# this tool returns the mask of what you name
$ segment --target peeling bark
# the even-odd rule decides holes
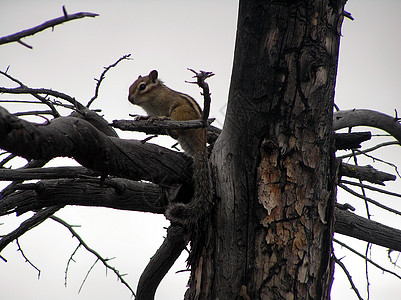
[[[334,153],[332,127],[332,113],[340,34],[344,2],[310,1],[286,2],[240,1],[238,27],[234,63],[226,118],[222,132],[214,147],[212,155],[217,193],[220,200],[208,229],[209,238],[204,247],[204,253],[192,267],[191,285],[185,299],[234,299],[240,295],[255,299],[328,299],[332,281],[333,263],[330,257],[332,246],[335,189],[334,184]]]

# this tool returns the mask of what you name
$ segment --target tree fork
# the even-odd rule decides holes
[[[334,90],[337,68],[340,33],[345,1],[277,1],[273,3],[257,0],[240,1],[235,53],[226,118],[221,135],[216,142],[211,156],[217,196],[219,200],[207,230],[203,254],[192,264],[190,286],[186,294],[186,299],[272,299],[329,299],[333,272],[333,262],[331,258],[335,195],[334,178],[335,174],[332,126]]]

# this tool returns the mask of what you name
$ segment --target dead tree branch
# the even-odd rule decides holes
[[[349,193],[369,203],[371,203],[383,209],[398,215],[401,215],[401,212],[390,207],[384,205],[379,202],[358,193],[349,188],[343,184],[342,185],[341,183],[337,185]]]
[[[100,76],[99,79],[95,79],[96,83],[97,82],[94,95],[89,101],[86,106],[88,109],[90,106],[93,102],[98,96],[99,89],[101,84],[104,79],[106,74],[110,69],[115,67],[119,63],[124,60],[126,60],[130,59],[131,54],[128,54],[121,57],[115,62],[107,67],[104,67],[104,70]]]
[[[339,174],[340,179],[343,176],[354,178],[358,178],[358,179],[381,185],[385,185],[383,181],[392,181],[396,180],[396,176],[383,172],[377,170],[370,165],[366,166],[360,166],[343,163],[341,163]]]
[[[124,279],[123,277],[117,269],[108,264],[108,260],[110,260],[111,259],[104,258],[97,252],[93,249],[88,246],[87,244],[73,228],[74,227],[63,220],[55,216],[50,216],[51,219],[62,225],[68,229],[71,233],[87,251],[91,253],[98,258],[96,259],[100,261],[101,261],[106,268],[111,270],[115,273],[117,277],[131,292],[134,297],[135,297],[135,293],[134,292],[130,286]],[[82,284],[81,286],[80,290],[82,288]]]
[[[359,300],[363,300],[363,299],[360,294],[352,279],[352,278],[345,265],[341,261],[341,260],[336,257],[333,252],[332,258],[333,256],[334,261],[340,266],[346,275],[348,280],[350,283],[351,287],[354,291]]]
[[[72,157],[85,167],[105,174],[109,174],[136,180],[146,180],[158,183],[190,183],[190,163],[191,159],[183,154],[149,143],[144,144],[134,140],[125,140],[106,135],[85,120],[73,117],[62,117],[51,120],[48,124],[34,124],[18,118],[12,115],[6,110],[0,107],[0,148],[26,158],[45,159],[62,156]]]
[[[203,127],[204,125],[202,120],[179,121],[165,120],[158,120],[156,119],[151,121],[147,120],[115,120],[112,122],[112,126],[121,130],[126,131],[134,131],[143,132],[147,134],[160,134],[169,135],[168,130],[184,129],[199,128]],[[209,119],[207,122],[208,126],[216,119]]]
[[[26,86],[23,86],[15,88],[10,88],[0,87],[0,93],[15,94],[26,94],[41,95],[41,94],[53,96],[67,101],[75,106],[77,105],[77,101],[72,97],[64,93],[49,89],[43,88],[30,88]],[[0,73],[3,74],[2,70]]]
[[[382,189],[377,188],[373,186],[368,185],[356,182],[349,181],[345,180],[340,180],[339,183],[342,184],[346,184],[356,186],[378,192],[389,195],[401,198],[401,194],[396,193],[392,192]]]
[[[341,242],[334,238],[333,237],[333,241],[338,244],[354,253],[355,254],[362,258],[366,261],[373,265],[377,268],[394,276],[400,279],[401,279],[401,276],[394,272],[385,268],[384,268],[370,259],[368,258],[364,255],[358,252],[352,248],[345,244]]]
[[[94,179],[75,179],[53,180],[43,180],[36,183],[26,184],[19,184],[16,188],[19,190],[3,198],[0,204],[0,215],[4,215],[14,213],[20,215],[26,212],[52,206],[76,205],[83,206],[97,206],[123,210],[148,212],[162,214],[169,202],[179,194],[179,189],[169,188],[163,188],[152,183],[138,182],[120,178],[106,179],[102,181],[98,178]]]
[[[333,130],[338,130],[342,128],[361,126],[367,126],[377,128],[383,130],[387,132],[392,136],[401,144],[401,125],[398,119],[373,110],[356,109],[354,110],[349,110],[339,111],[334,113],[333,124]]]
[[[17,251],[19,251],[24,259],[25,259],[25,263],[26,262],[32,266],[38,273],[38,279],[40,279],[41,270],[33,264],[30,260],[31,259],[28,259],[23,251],[21,246],[20,246],[18,238],[17,237],[16,242],[18,248]]]
[[[391,142],[386,142],[378,144],[372,147],[365,149],[356,151],[356,153],[351,153],[339,156],[336,157],[340,159],[341,159],[353,157],[355,154],[355,156],[368,153],[376,150],[380,148],[392,145],[399,145],[401,144],[397,141],[389,141]]]
[[[401,251],[401,230],[396,229],[362,217],[348,211],[337,209],[335,211],[335,232],[356,238],[357,239],[385,247],[397,251]]]
[[[44,179],[70,178],[79,178],[96,177],[100,177],[102,174],[98,172],[88,169],[84,167],[49,167],[47,168],[30,168],[10,169],[0,168],[0,181],[21,180]]]
[[[54,104],[49,100],[45,97],[43,97],[38,94],[34,93],[30,93],[31,95],[40,101],[40,103],[42,103],[48,106],[51,110],[51,114],[55,117],[56,117],[60,116],[58,111],[56,109]],[[15,82],[20,85],[20,88],[25,89],[30,89],[19,80],[8,74],[6,70],[6,72],[0,71],[0,74],[4,76],[14,82]],[[0,89],[5,89],[7,88],[0,87]]]
[[[60,17],[47,21],[37,26],[21,31],[17,33],[13,34],[0,38],[0,45],[13,42],[18,42],[30,48],[33,48],[21,41],[22,38],[33,35],[44,30],[49,28],[53,28],[58,25],[72,20],[79,19],[87,17],[94,17],[98,16],[98,14],[86,12],[81,12],[73,14],[66,14],[64,6],[63,5],[64,16]]]
[[[185,248],[188,242],[188,237],[185,237],[182,226],[170,226],[167,230],[167,236],[160,248],[159,248],[146,267],[141,276],[138,283],[136,300],[142,300],[153,299],[157,288],[161,281]]]
[[[354,132],[352,133],[334,133],[335,142],[335,146],[337,150],[352,149],[360,148],[361,147],[361,143],[370,139],[371,139],[371,133],[369,132]]]
[[[201,89],[202,87],[202,94],[204,98],[204,106],[203,108],[201,120],[203,121],[204,127],[206,127],[210,111],[211,99],[211,95],[209,91],[209,86],[207,82],[205,80],[215,75],[214,73],[210,72],[202,71],[196,72],[195,70],[188,68],[188,70],[196,74],[192,77],[197,79],[197,81],[195,82],[189,82],[192,83],[196,83]]]
[[[0,239],[0,252],[10,243],[24,234],[31,229],[42,223],[44,221],[50,216],[60,209],[62,207],[59,206],[55,207],[46,208],[36,213],[30,218],[21,223],[19,227],[13,231],[4,236]]]

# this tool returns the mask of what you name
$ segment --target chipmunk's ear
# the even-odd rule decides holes
[[[154,83],[158,77],[158,73],[157,70],[152,70],[149,74],[149,77]]]

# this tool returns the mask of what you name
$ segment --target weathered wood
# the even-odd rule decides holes
[[[369,165],[365,166],[359,166],[343,163],[341,163],[339,174],[340,179],[343,176],[347,177],[356,178],[380,185],[384,185],[384,181],[394,181],[396,178],[396,176],[391,174],[376,170],[376,169]]]
[[[387,132],[392,136],[399,142],[401,143],[401,125],[397,117],[392,117],[377,111],[362,109],[355,109],[353,110],[349,110],[339,111],[334,114],[333,123],[333,129],[338,130],[343,128],[359,126],[365,126],[374,127],[383,130]]]
[[[157,185],[151,183],[137,182],[126,179],[118,178],[100,180],[102,179],[73,179],[43,180],[36,183],[32,183],[24,185],[21,184],[16,187],[17,191],[5,197],[2,197],[0,203],[0,215],[9,214],[15,212],[19,215],[32,210],[37,210],[45,207],[54,206],[76,205],[83,206],[98,206],[124,210],[149,212],[154,213],[164,213],[166,207],[171,200],[169,196],[177,196],[168,188],[163,188]]]
[[[60,117],[52,120],[46,124],[34,124],[11,115],[8,111],[0,106],[0,148],[29,159],[48,159],[60,156],[72,157],[82,165],[95,171],[135,180],[146,180],[154,182],[167,184],[176,183],[191,183],[191,177],[190,158],[182,153],[179,153],[151,143],[144,143],[134,140],[126,140],[104,134],[86,120],[74,117]]]
[[[150,262],[146,267],[141,276],[138,283],[137,293],[135,299],[140,300],[148,300],[153,299],[157,288],[160,282],[169,270],[185,248],[188,242],[188,237],[185,235],[181,226],[170,226],[167,230],[167,237],[165,238],[163,243],[152,258]]]
[[[401,230],[387,226],[382,224],[362,217],[348,211],[337,209],[335,213],[335,232],[349,236],[394,250],[401,251]]]
[[[236,46],[228,106],[223,130],[214,147],[211,157],[219,202],[209,225],[203,254],[192,267],[190,287],[185,299],[234,299],[238,297],[253,299],[328,299],[330,290],[333,267],[330,259],[334,214],[334,167],[332,121],[332,111],[342,15],[344,2],[310,1],[268,1],[240,1]]]
[[[371,139],[371,133],[369,132],[355,132],[351,133],[336,133],[334,134],[335,140],[335,146],[337,150],[354,149],[360,148],[361,146],[360,144],[365,141]]]

